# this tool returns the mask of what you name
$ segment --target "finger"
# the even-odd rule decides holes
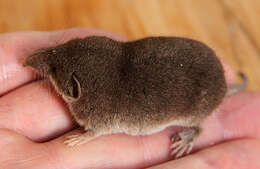
[[[25,57],[29,56],[32,52],[40,48],[45,48],[54,46],[65,42],[71,39],[76,38],[84,37],[93,35],[104,36],[110,37],[114,39],[123,41],[127,39],[115,34],[98,30],[92,29],[83,29],[77,28],[75,29],[71,29],[58,31],[48,32],[21,32],[2,34],[0,36],[0,96],[9,91],[30,81],[35,78],[35,77],[31,70],[27,69],[22,66],[22,63]]]
[[[64,102],[62,100],[53,90],[49,83],[46,81],[37,81],[19,88],[14,91],[9,93],[0,99],[0,128],[7,128],[15,131],[35,141],[45,141],[54,137],[56,137],[70,130],[73,126],[73,122]]]
[[[203,131],[201,135],[196,142],[197,149],[199,149],[228,140],[240,138],[245,138],[249,137],[256,138],[260,139],[260,120],[259,116],[260,102],[260,92],[241,92],[230,97],[226,97],[223,102],[217,110],[210,116],[206,119],[202,125]]]
[[[39,169],[43,169],[45,166],[45,169],[51,169],[51,163],[52,163],[50,155],[46,152],[44,148],[30,141],[26,138],[10,130],[4,129],[0,129],[0,139],[1,137],[0,146],[0,168],[3,169],[32,169],[36,168]]]
[[[57,168],[61,169],[74,168],[123,168],[139,168],[148,166],[156,163],[156,158],[161,156],[162,151],[159,149],[154,151],[154,155],[148,157],[144,152],[150,148],[143,146],[143,141],[136,139],[138,137],[130,137],[125,135],[121,135],[102,137],[99,140],[87,143],[88,146],[84,147],[68,147],[63,144],[64,140],[60,138],[48,143],[35,143],[20,135],[8,130],[0,129],[0,149],[4,151],[0,151],[0,168],[8,168],[31,169],[35,169],[36,165],[38,169],[50,169]],[[152,141],[151,146],[160,144],[157,139]],[[161,134],[156,134],[160,137]]]
[[[241,92],[239,95],[235,95],[231,98],[227,98],[226,100],[220,108],[219,119],[221,119],[222,126],[226,129],[224,132],[224,136],[226,139],[242,137],[249,137],[256,138],[260,139],[260,105],[260,93],[258,92]]]
[[[255,169],[260,169],[260,161],[257,159],[260,155],[260,141],[253,139],[245,139],[243,140],[238,140],[229,142],[209,148],[186,157],[181,159],[172,161],[149,168],[150,169],[183,169],[194,168],[202,169],[200,168],[207,169],[223,169],[221,168],[230,169],[248,169],[246,168]]]
[[[62,159],[66,162],[65,166],[69,166],[69,168],[126,168],[141,168],[149,166],[164,161],[170,157],[169,154],[170,136],[173,131],[166,131],[151,135],[147,136],[131,136],[123,134],[107,135],[99,137],[83,145],[71,147],[63,143],[69,136],[80,132],[76,130],[74,131],[54,140],[44,143],[43,144],[47,147],[54,152],[57,159]]]

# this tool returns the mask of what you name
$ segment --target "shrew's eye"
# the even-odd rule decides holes
[[[53,66],[51,69],[51,72],[54,74],[56,74],[57,69],[55,69],[57,68]]]

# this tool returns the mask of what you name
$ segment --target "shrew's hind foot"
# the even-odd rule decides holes
[[[181,157],[184,153],[189,154],[191,151],[192,150],[194,141],[200,133],[201,131],[202,130],[198,127],[190,127],[192,128],[185,129],[182,131],[174,134],[171,139],[172,144],[171,144],[170,148],[172,149],[171,154],[171,156],[175,156],[173,157],[178,158]]]
[[[78,146],[83,144],[95,138],[94,132],[90,130],[88,130],[84,133],[81,133],[68,136],[67,135],[67,140],[64,141],[65,144],[69,146]]]

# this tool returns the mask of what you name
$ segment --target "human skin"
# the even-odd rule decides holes
[[[226,98],[217,110],[202,123],[203,132],[200,137],[196,140],[193,153],[178,160],[171,160],[169,153],[170,137],[177,129],[172,127],[156,134],[144,136],[130,136],[123,134],[118,134],[102,136],[81,146],[71,147],[67,146],[63,143],[67,136],[79,132],[69,113],[63,100],[55,93],[46,80],[40,80],[32,70],[22,66],[23,60],[34,51],[41,48],[51,47],[77,37],[83,37],[93,35],[104,35],[117,40],[127,41],[127,39],[111,33],[89,29],[71,29],[62,31],[46,32],[23,32],[9,33],[0,35],[0,168],[13,169],[76,169],[99,168],[143,168],[147,167],[156,168],[164,168],[184,169],[188,168],[219,169],[243,169],[245,168],[256,169],[260,168],[260,129],[260,92],[252,92],[244,91]],[[226,78],[229,84],[236,83],[234,75],[228,66],[224,64]]]

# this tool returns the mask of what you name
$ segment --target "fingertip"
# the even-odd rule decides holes
[[[229,64],[228,65],[225,61],[221,60],[224,70],[224,74],[227,82],[229,84],[235,84],[237,82],[236,78],[236,74]]]

